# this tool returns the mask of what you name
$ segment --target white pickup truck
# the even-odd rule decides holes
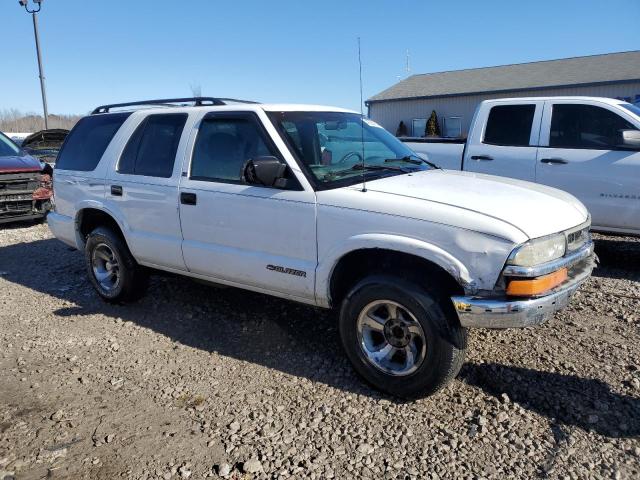
[[[526,180],[562,189],[574,195],[585,204],[592,216],[593,230],[640,235],[640,107],[619,100],[590,97],[534,97],[483,101],[476,110],[466,142],[444,141],[411,138],[403,139],[411,148],[442,168],[484,173]]]
[[[149,101],[100,107],[73,128],[61,149],[54,172],[55,209],[47,218],[54,236],[83,252],[89,279],[101,297],[113,303],[134,300],[146,290],[148,274],[156,268],[215,283],[239,287],[339,311],[339,328],[345,352],[358,372],[373,385],[396,396],[413,397],[433,393],[457,375],[464,359],[468,327],[501,328],[535,326],[568,303],[571,294],[588,278],[594,265],[593,245],[589,235],[590,218],[585,207],[571,195],[555,189],[512,179],[433,169],[392,135],[355,112],[330,107],[243,103],[214,97]]]

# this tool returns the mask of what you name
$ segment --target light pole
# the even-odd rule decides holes
[[[28,0],[19,0],[19,4],[24,7],[26,11],[32,15],[36,48],[39,72],[41,90],[44,114],[45,129],[48,129],[48,114],[45,85],[45,80],[42,63],[37,19],[37,14],[41,9],[41,4],[43,0],[32,0],[37,5],[37,9],[29,9],[28,4]]]

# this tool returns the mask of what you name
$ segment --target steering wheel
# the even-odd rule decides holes
[[[347,160],[353,156],[357,156],[360,162],[363,162],[364,160],[360,152],[352,151],[343,156],[336,164],[342,164],[346,163]]]

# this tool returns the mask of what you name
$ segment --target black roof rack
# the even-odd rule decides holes
[[[194,103],[194,106],[215,106],[226,105],[230,103],[243,103],[254,104],[259,102],[228,98],[208,97],[189,97],[185,98],[159,99],[104,105],[96,107],[91,114],[108,113],[113,108],[119,108],[133,106],[161,105],[162,106],[176,106],[172,104]]]

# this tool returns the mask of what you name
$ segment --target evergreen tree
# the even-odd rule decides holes
[[[402,137],[407,136],[408,132],[407,133],[407,128],[403,121],[400,121],[399,125],[396,132],[396,137]]]
[[[438,118],[435,110],[433,110],[430,117],[427,122],[425,132],[425,136],[430,137],[437,136],[435,137],[440,137],[441,133]]]

